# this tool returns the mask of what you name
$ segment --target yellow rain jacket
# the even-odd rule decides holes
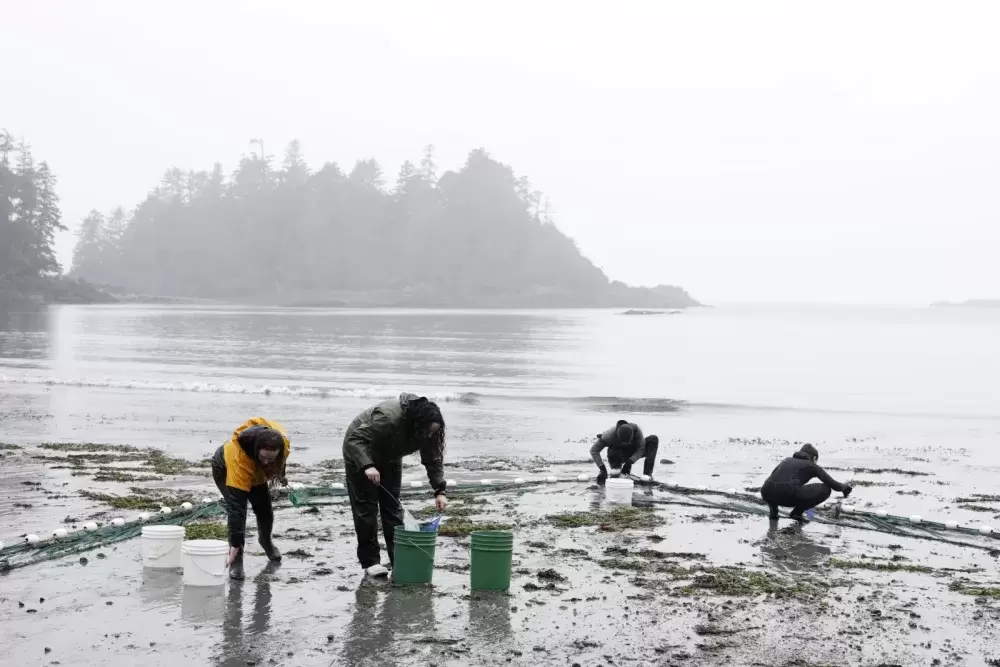
[[[264,473],[257,464],[256,459],[257,450],[256,435],[263,427],[277,430],[282,434],[284,442],[284,456],[286,463],[290,453],[290,441],[284,427],[277,422],[261,417],[254,417],[235,429],[233,435],[222,447],[222,458],[226,472],[226,486],[248,492],[254,486],[266,484]]]

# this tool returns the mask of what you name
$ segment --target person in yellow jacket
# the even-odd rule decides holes
[[[276,422],[260,417],[254,417],[237,428],[231,437],[215,453],[212,459],[213,478],[223,497],[228,520],[230,578],[239,580],[244,578],[243,559],[247,502],[252,506],[257,521],[259,542],[270,562],[281,561],[280,551],[272,544],[273,512],[269,489],[279,484],[287,486],[285,467],[290,451],[290,442],[283,427]]]

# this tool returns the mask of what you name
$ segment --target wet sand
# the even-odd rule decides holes
[[[717,665],[1000,665],[997,558],[986,551],[816,523],[801,528],[729,511],[660,504],[636,511],[638,527],[592,525],[604,516],[603,491],[591,484],[576,481],[486,494],[453,493],[450,523],[493,521],[515,526],[514,574],[509,594],[470,593],[468,537],[439,537],[433,587],[403,588],[363,580],[355,559],[355,541],[346,498],[316,498],[317,507],[305,509],[278,504],[274,539],[287,556],[279,566],[269,566],[255,543],[251,520],[246,582],[228,583],[224,592],[184,588],[178,574],[143,572],[137,539],[87,553],[85,565],[77,555],[0,574],[0,617],[7,639],[0,664],[175,665],[182,655],[189,663],[221,665]],[[4,539],[9,542],[13,523],[46,536],[65,518],[132,516],[138,513],[82,499],[78,491],[99,489],[125,496],[131,487],[196,494],[212,492],[211,482],[198,467],[145,482],[94,482],[100,467],[139,468],[143,460],[60,467],[61,461],[31,458],[67,454],[30,448],[0,451],[0,487],[4,492]],[[868,472],[834,474],[877,484],[856,489],[858,506],[972,521],[994,520],[995,499],[970,497],[984,490],[980,480],[961,471],[967,455],[960,451],[910,452],[909,461],[874,442],[849,443],[854,458],[828,462],[833,467],[866,467]],[[672,446],[681,463],[661,466],[659,476],[719,487],[751,487],[792,442],[718,442],[714,466],[696,456],[697,447]],[[571,477],[592,470],[588,464],[480,458],[468,468],[449,464],[448,476],[461,480],[510,479],[526,472]],[[337,478],[328,465],[296,468],[294,478],[305,485]],[[899,470],[887,472],[870,463],[889,459],[899,462]],[[405,504],[414,511],[430,506],[430,499],[408,498]],[[422,480],[422,468],[407,467],[404,479]],[[652,499],[671,499],[671,494],[649,490]]]

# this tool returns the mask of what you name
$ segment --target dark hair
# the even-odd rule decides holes
[[[440,409],[437,404],[422,397],[412,402],[408,407],[409,426],[408,430],[411,437],[421,438],[432,424],[436,423],[440,425],[439,429],[430,440],[437,446],[442,454],[445,448],[446,424]]]
[[[815,461],[819,459],[819,453],[817,449],[812,444],[806,443],[801,447],[800,451],[810,457]]]
[[[623,442],[631,442],[634,435],[634,430],[632,425],[626,422],[626,423],[619,425],[616,431],[618,438]]]
[[[257,434],[255,439],[256,450],[258,453],[262,450],[277,450],[278,455],[274,462],[269,465],[265,465],[258,459],[257,463],[264,473],[269,485],[273,485],[279,481],[284,470],[285,450],[285,440],[283,435],[275,429],[268,428],[262,430]]]

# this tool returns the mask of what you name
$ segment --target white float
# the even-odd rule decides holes
[[[212,498],[208,497],[206,497],[201,500],[201,503],[204,505],[210,504],[214,502]]]
[[[146,512],[144,512],[139,514],[139,520],[144,522],[150,519],[150,513]]]
[[[581,474],[577,476],[577,481],[588,481],[590,478],[590,476],[586,474]]]
[[[181,504],[181,508],[185,510],[189,510],[193,508],[193,504],[189,502],[185,502]]]
[[[843,513],[848,514],[855,514],[856,510],[853,506],[842,506],[841,510],[842,510]]]
[[[922,523],[922,517],[919,515],[913,515],[909,517],[909,521],[914,524],[918,524]]]
[[[169,514],[173,511],[170,507],[164,506],[160,508],[160,513],[163,514]]]
[[[330,484],[332,489],[343,490],[346,486],[342,483],[338,482],[334,482]]]
[[[229,549],[228,543],[220,540],[192,540],[184,542],[181,548],[181,561],[183,569],[183,579],[185,586],[208,587],[223,586],[225,582],[227,556]]]
[[[419,488],[423,485],[421,481],[411,481],[409,484],[410,488]]]
[[[525,484],[525,479],[521,478],[515,478],[512,482],[516,485],[521,485]]]
[[[875,515],[880,518],[884,518],[888,516],[888,514],[886,510],[875,510]]]
[[[3,544],[4,543],[0,542],[0,550],[4,549],[3,548]]]
[[[26,538],[27,543],[31,545],[35,545],[39,543],[40,539],[37,535],[29,534]]]
[[[185,529],[181,526],[165,525],[167,526],[144,526],[141,531],[141,549],[144,567],[158,569],[173,569],[181,567],[181,547],[185,534]]]
[[[640,479],[644,482],[651,482],[653,478],[649,475],[643,474]]]
[[[982,525],[979,529],[979,533],[983,535],[990,535],[993,533],[993,529],[988,525]]]
[[[116,518],[112,519],[111,523],[113,526],[120,527],[124,526],[126,522],[124,518],[117,517],[119,518]]]
[[[98,523],[90,521],[84,524],[83,529],[88,532],[92,532],[98,530]]]
[[[457,488],[458,484],[459,483],[455,480],[446,480],[446,487],[449,488]]]
[[[735,488],[730,488],[727,490],[727,494],[730,495],[735,495],[737,492]]]
[[[708,489],[709,488],[705,485],[698,485],[697,488],[698,490],[703,491],[707,491]]]
[[[557,476],[550,476],[546,478],[546,482],[551,483],[555,483],[559,481]]]
[[[492,480],[488,479],[481,479],[480,482],[481,485],[487,485],[492,484]]]
[[[57,539],[61,539],[66,538],[68,534],[66,528],[58,528],[53,531],[53,537]]]
[[[960,524],[956,521],[951,520],[953,521],[947,521],[945,524],[946,528],[950,530],[954,530],[958,529],[959,525]]]

